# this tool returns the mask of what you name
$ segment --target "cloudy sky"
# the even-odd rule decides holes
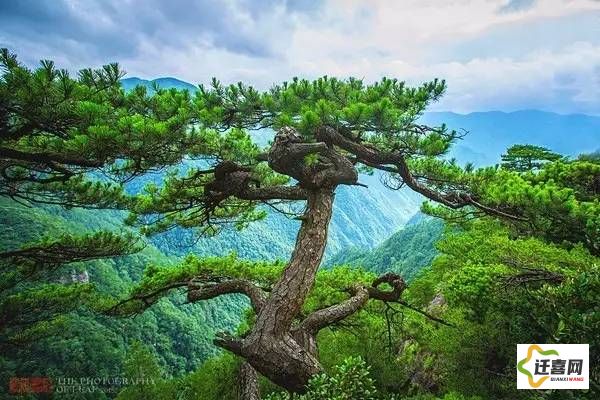
[[[600,114],[600,0],[402,0],[376,1],[326,0],[322,1],[244,0],[200,0],[195,2],[179,0],[105,0],[96,2],[71,0],[1,0],[0,5],[0,47],[9,47],[23,62],[33,66],[40,59],[53,59],[61,66],[73,70],[118,61],[130,76],[146,78],[172,76],[194,83],[207,82],[213,75],[226,82],[242,80],[267,89],[272,83],[298,76],[311,78],[327,74],[342,77],[353,76],[372,81],[388,75],[414,84],[436,77],[447,79],[449,88],[447,95],[435,108],[460,112],[535,108],[564,113]]]

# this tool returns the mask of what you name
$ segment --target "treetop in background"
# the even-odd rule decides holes
[[[562,156],[543,147],[531,145],[512,145],[507,151],[507,153],[502,155],[502,167],[511,170],[522,172],[530,171],[540,169],[544,164],[548,162],[560,160]]]

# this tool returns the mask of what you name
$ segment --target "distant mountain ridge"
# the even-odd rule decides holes
[[[451,151],[450,155],[457,158],[460,163],[473,162],[476,166],[491,165],[500,162],[500,155],[510,146],[516,144],[532,144],[546,147],[556,152],[574,157],[582,153],[589,153],[600,149],[600,116],[593,116],[581,114],[572,114],[566,115],[536,110],[523,110],[512,112],[491,111],[462,114],[450,112],[427,112],[421,119],[425,124],[438,125],[445,123],[450,129],[465,130],[469,133],[462,140],[458,141]]]
[[[418,213],[407,222],[406,226],[395,233],[375,248],[371,249],[352,247],[345,249],[331,257],[327,262],[326,266],[341,265],[347,265],[364,268],[378,274],[389,272],[394,272],[399,274],[409,281],[416,277],[422,270],[429,266],[437,254],[435,243],[441,238],[444,227],[442,220],[424,216]]]
[[[151,80],[147,80],[136,77],[132,77],[130,78],[126,78],[121,80],[121,84],[125,90],[130,90],[137,86],[144,86],[148,89],[152,89],[153,84],[157,84],[159,87],[167,89],[169,88],[184,89],[189,90],[193,92],[199,88],[197,86],[187,82],[171,77],[164,77]]]

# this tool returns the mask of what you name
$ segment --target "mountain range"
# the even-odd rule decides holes
[[[477,166],[492,165],[499,162],[501,154],[510,146],[516,144],[531,144],[546,147],[553,151],[573,157],[583,153],[590,153],[600,149],[600,117],[580,114],[572,114],[566,115],[536,110],[523,110],[508,113],[499,111],[477,112],[466,114],[459,114],[451,112],[435,112],[425,113],[421,120],[426,124],[437,125],[444,123],[451,129],[466,131],[466,136],[455,145],[450,154],[461,163],[472,162]]]

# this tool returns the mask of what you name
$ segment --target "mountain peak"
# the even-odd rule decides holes
[[[125,90],[131,90],[137,86],[144,86],[148,89],[152,89],[153,84],[157,84],[159,87],[167,89],[171,88],[182,89],[186,89],[194,93],[198,88],[192,84],[173,77],[162,77],[151,80],[148,80],[137,77],[129,77],[121,80],[121,84]]]

